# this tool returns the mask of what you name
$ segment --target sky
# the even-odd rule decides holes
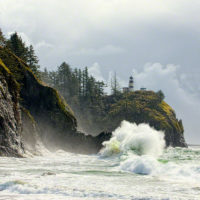
[[[89,67],[89,72],[99,80],[109,81],[115,71],[121,86],[127,86],[129,76],[133,74],[135,82],[135,90],[145,86],[148,90],[162,90],[166,96],[165,100],[176,112],[178,118],[183,120],[183,124],[185,128],[185,138],[188,143],[200,144],[200,132],[199,128],[200,110],[200,70],[199,66],[200,60],[200,0],[194,0],[97,0],[8,0],[0,0],[0,27],[7,37],[12,33],[16,31],[19,33],[27,45],[33,44],[35,50],[40,60],[41,68],[45,67],[50,70],[55,70],[64,60],[73,67]]]

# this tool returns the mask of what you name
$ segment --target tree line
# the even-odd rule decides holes
[[[0,28],[0,46],[8,49],[13,52],[13,53],[24,61],[30,68],[36,76],[51,86],[56,88],[66,97],[71,97],[78,96],[82,100],[88,100],[92,102],[98,98],[99,99],[104,93],[103,89],[106,84],[100,81],[96,81],[94,77],[89,75],[87,66],[84,70],[76,68],[72,70],[68,64],[64,62],[58,67],[57,71],[48,71],[45,67],[44,72],[40,70],[39,60],[35,53],[33,45],[27,46],[18,33],[14,32],[8,39],[5,37]],[[111,81],[111,92],[114,96],[118,96],[121,93],[119,84],[117,80],[116,73],[115,73]]]
[[[49,71],[45,68],[43,72],[41,72],[41,78],[46,84],[59,90],[63,97],[71,104],[76,104],[87,103],[88,105],[95,104],[99,103],[104,95],[104,91],[105,83],[102,81],[97,81],[93,76],[89,75],[87,66],[83,70],[76,68],[72,69],[66,62],[64,62],[54,71]]]
[[[39,77],[40,73],[39,69],[40,69],[39,63],[38,65],[39,60],[35,53],[35,51],[33,47],[33,45],[27,46],[20,36],[19,36],[17,32],[14,33],[10,35],[10,36],[8,39],[5,37],[0,28],[0,46],[1,46],[8,49],[13,52],[13,53],[24,61],[30,68],[34,73],[35,75]]]

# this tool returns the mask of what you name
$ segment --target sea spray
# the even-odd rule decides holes
[[[120,159],[121,159],[120,168],[126,171],[130,171],[137,174],[148,174],[152,173],[153,169],[155,169],[158,164],[157,158],[162,154],[165,146],[164,135],[163,131],[158,131],[154,129],[147,124],[139,124],[139,125],[125,121],[122,121],[121,125],[114,131],[110,140],[103,143],[104,147],[100,153],[102,156],[107,157],[115,155],[119,155]]]
[[[154,157],[157,157],[161,155],[165,146],[164,136],[164,132],[158,131],[152,128],[147,124],[139,124],[139,125],[125,121],[122,121],[121,125],[113,132],[112,137],[110,140],[103,143],[104,147],[101,151],[101,155],[108,156],[110,156],[117,153],[121,153],[123,154],[129,152],[127,151],[132,151],[137,155],[150,155]]]

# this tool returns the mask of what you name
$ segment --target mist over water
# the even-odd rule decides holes
[[[41,145],[41,151],[44,156],[32,156],[28,153],[26,158],[19,159],[13,158],[0,158],[0,199],[17,200],[22,200],[26,199],[35,200],[66,199],[73,200],[116,200],[120,199],[129,200],[183,200],[199,200],[200,192],[200,147],[180,148],[165,148],[164,133],[153,129],[147,124],[142,124],[138,125],[123,121],[120,127],[114,131],[111,139],[104,143],[104,148],[96,155],[83,155],[70,153],[60,150],[52,153],[47,150]]]

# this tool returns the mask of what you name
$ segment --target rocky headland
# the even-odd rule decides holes
[[[166,145],[187,147],[183,134],[184,131],[182,121],[177,119],[174,111],[167,103],[160,99],[157,93],[150,91],[138,91],[128,94],[124,94],[117,99],[111,96],[105,96],[104,100],[105,108],[105,114],[102,118],[101,122],[94,122],[94,126],[98,126],[99,135],[95,136],[87,135],[77,131],[77,121],[75,116],[70,107],[59,93],[58,91],[48,86],[37,78],[26,63],[6,48],[0,47],[0,156],[10,156],[21,157],[27,151],[38,154],[38,145],[42,142],[47,149],[52,150],[60,148],[69,151],[81,153],[97,153],[102,146],[102,142],[109,139],[113,130],[124,120],[137,123],[146,123],[158,130],[163,130],[165,134]]]

